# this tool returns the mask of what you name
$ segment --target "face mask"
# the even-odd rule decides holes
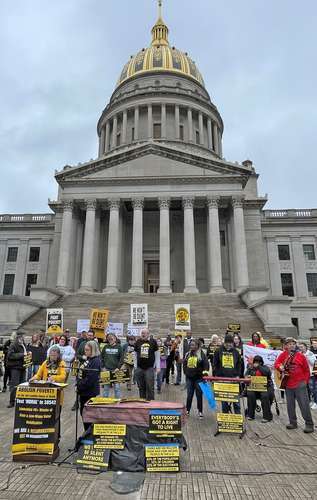
[[[258,368],[259,366],[259,364],[257,363],[253,363],[254,368]]]

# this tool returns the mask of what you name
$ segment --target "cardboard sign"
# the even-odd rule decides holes
[[[58,417],[59,413],[58,388],[18,386],[16,394],[15,416],[14,425],[12,451],[12,455],[29,454],[53,454],[58,437]]]
[[[175,330],[190,330],[191,328],[190,304],[176,304],[174,305],[175,317]]]
[[[113,334],[117,336],[115,337],[123,337],[124,333],[124,327],[123,323],[116,323],[108,322],[108,324],[106,328],[106,334]]]
[[[147,327],[148,327],[148,305],[146,304],[131,304],[130,307],[130,323],[132,326]]]
[[[267,392],[267,377],[263,376],[251,376],[251,382],[249,386],[248,385],[248,390],[252,392],[254,391],[257,392]]]
[[[102,371],[100,374],[100,380],[102,384],[120,383],[124,383],[125,382],[130,381],[130,374],[128,369],[121,369],[115,372],[113,371]]]
[[[126,429],[126,425],[122,424],[94,424],[93,429],[93,434],[95,437],[95,449],[124,449],[125,445]]]
[[[162,436],[177,436],[182,434],[181,423],[181,412],[176,410],[151,410],[149,413],[149,434],[152,434]]]
[[[24,355],[23,366],[23,368],[27,368],[32,365],[32,354],[31,352]]]
[[[218,413],[217,418],[218,432],[223,433],[231,433],[242,434],[244,431],[244,420],[242,415],[236,414],[230,414]]]
[[[63,332],[63,309],[47,309],[46,322],[46,333],[50,335],[55,335],[62,334]]]
[[[77,322],[77,328],[76,330],[78,334],[82,333],[84,331],[88,332],[88,331],[90,327],[90,320],[88,319],[78,319]]]
[[[240,390],[239,383],[224,383],[214,382],[213,387],[215,399],[217,401],[235,402],[239,402],[239,394]]]
[[[179,472],[179,464],[180,450],[178,444],[170,443],[160,444],[152,445],[154,444],[145,445],[146,471],[149,472]]]
[[[105,331],[107,327],[109,315],[109,310],[105,309],[91,309],[90,316],[90,329],[94,329],[95,337],[102,340],[105,338]]]
[[[99,471],[107,471],[109,464],[110,450],[106,449],[102,449],[96,448],[94,441],[86,441],[79,449],[78,453],[78,457],[76,463],[79,467],[83,469],[87,469]]]
[[[235,323],[229,323],[227,327],[227,331],[233,333],[240,333],[241,329],[241,324]]]

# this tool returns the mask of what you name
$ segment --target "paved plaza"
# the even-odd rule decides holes
[[[307,436],[302,433],[302,420],[299,419],[299,428],[294,431],[285,431],[287,421],[285,404],[280,404],[281,415],[277,416],[274,409],[274,423],[261,424],[259,415],[256,421],[247,424],[247,432],[243,439],[233,435],[220,435],[214,437],[215,422],[213,415],[205,405],[205,417],[203,421],[199,421],[194,410],[188,420],[184,433],[188,443],[188,450],[182,454],[181,468],[183,472],[176,474],[146,474],[143,485],[137,493],[118,496],[110,487],[113,476],[112,472],[99,474],[77,473],[76,468],[67,463],[59,467],[55,465],[33,465],[29,468],[17,470],[12,474],[8,489],[0,492],[0,499],[43,499],[47,500],[60,499],[111,499],[123,498],[130,500],[170,500],[244,499],[317,498],[317,434]],[[6,408],[9,394],[0,394],[0,444],[0,490],[6,486],[9,473],[22,465],[11,461],[10,447],[11,443],[14,411]],[[74,442],[75,412],[70,411],[74,400],[72,385],[66,389],[65,403],[62,414],[62,425],[61,454],[57,461],[62,461],[67,455]],[[170,386],[163,389],[160,399],[174,401],[184,401],[186,392],[183,387]],[[269,475],[255,475],[262,472],[275,472]],[[223,472],[234,473],[225,476]],[[135,385],[132,394],[136,394]],[[66,462],[72,462],[72,457]]]

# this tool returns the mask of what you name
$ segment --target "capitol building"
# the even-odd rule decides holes
[[[305,339],[317,334],[317,209],[264,210],[267,199],[257,192],[258,175],[252,161],[230,162],[225,159],[222,147],[224,124],[220,113],[205,87],[203,76],[189,54],[178,49],[170,43],[169,30],[160,13],[151,33],[151,43],[129,59],[123,67],[112,95],[97,124],[98,154],[96,159],[76,165],[66,165],[55,173],[58,190],[57,200],[49,200],[50,211],[45,214],[0,214],[0,325],[8,327],[18,326],[38,309],[70,295],[97,294],[107,297],[125,294],[132,298],[142,295],[145,303],[147,295],[166,296],[172,302],[189,302],[193,296],[237,296],[243,305],[254,312],[268,335],[298,335]]]

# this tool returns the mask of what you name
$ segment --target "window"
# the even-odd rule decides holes
[[[296,317],[292,318],[291,319],[292,324],[296,327],[297,331],[298,329],[298,318],[294,318]]]
[[[131,141],[134,141],[135,139],[135,129],[136,128],[132,127],[131,134]]]
[[[221,246],[226,246],[226,238],[225,231],[221,230],[220,233],[220,238]]]
[[[155,123],[153,126],[153,135],[154,139],[158,139],[161,138],[161,123]]]
[[[315,260],[315,252],[314,245],[312,244],[304,244],[303,247],[303,251],[305,259],[306,260]]]
[[[13,293],[14,283],[15,275],[13,274],[5,274],[4,278],[3,295],[12,295]]]
[[[117,135],[116,142],[116,146],[119,147],[121,143],[121,134],[120,131]]]
[[[181,124],[179,127],[179,139],[183,141],[184,139],[184,125]]]
[[[199,131],[196,130],[196,144],[200,144],[200,136]]]
[[[35,285],[37,282],[37,274],[28,274],[27,277],[26,287],[25,294],[26,296],[30,296],[31,285]]]
[[[314,318],[312,319],[313,323],[313,328],[316,329],[317,329],[317,318]]]
[[[282,294],[285,295],[290,296],[294,296],[293,278],[291,273],[282,273],[281,276]]]
[[[279,260],[290,260],[290,256],[289,245],[278,245],[278,250]]]
[[[7,262],[16,262],[17,260],[18,251],[18,247],[9,247],[8,250],[7,258]]]
[[[29,262],[37,262],[39,261],[40,253],[40,247],[31,247],[30,249],[29,258]]]
[[[317,273],[307,273],[307,280],[308,292],[309,296],[312,296],[317,297]]]

